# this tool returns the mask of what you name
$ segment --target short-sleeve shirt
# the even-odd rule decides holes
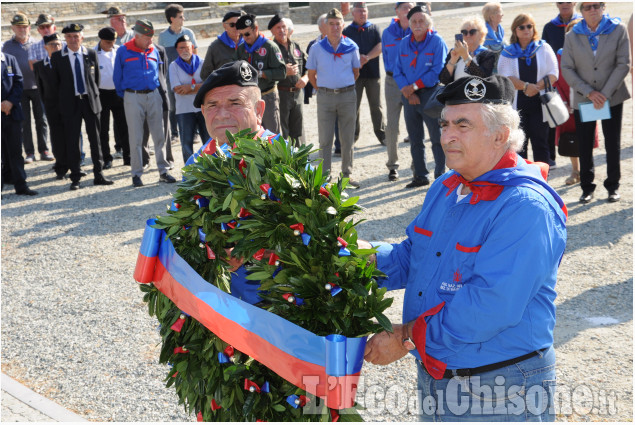
[[[158,44],[165,48],[167,55],[168,59],[168,63],[172,63],[179,56],[174,45],[180,36],[188,35],[192,42],[194,48],[198,47],[194,33],[188,28],[183,27],[179,33],[174,33],[169,27],[160,33],[158,39]]]
[[[37,85],[35,79],[35,74],[31,69],[28,62],[28,53],[32,45],[35,44],[32,37],[28,38],[27,42],[23,44],[17,41],[14,36],[10,40],[6,41],[3,46],[2,51],[15,57],[17,61],[23,76],[23,86],[25,90],[32,89],[36,89]]]
[[[176,62],[172,62],[169,66],[169,74],[172,87],[185,84],[189,85],[192,84],[192,77],[197,85],[198,84],[203,82],[200,75],[203,61],[201,60],[199,66],[192,76],[186,73]],[[196,108],[193,104],[196,94],[180,95],[174,92],[175,98],[175,110],[176,114],[193,113],[200,112],[200,108]]]
[[[360,55],[368,54],[376,45],[381,43],[381,35],[379,29],[374,23],[369,26],[370,27],[357,29],[351,24],[344,29],[343,34],[353,40],[358,45]],[[379,57],[372,59],[361,68],[359,78],[371,78],[375,79],[380,78],[379,61]]]
[[[318,87],[323,87],[333,89],[343,88],[355,84],[355,78],[353,72],[353,68],[361,68],[359,49],[356,49],[339,57],[335,57],[333,53],[326,51],[319,42],[313,45],[310,50],[306,66],[308,70],[316,70],[317,74],[316,76]]]

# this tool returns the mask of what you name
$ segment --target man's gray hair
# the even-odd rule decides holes
[[[482,104],[481,112],[484,123],[492,134],[499,130],[500,128],[505,127],[510,130],[509,136],[507,142],[507,149],[516,152],[521,151],[525,138],[525,134],[520,127],[520,117],[517,111],[509,104]]]
[[[289,32],[293,32],[294,28],[294,26],[292,20],[289,18],[284,17],[283,20],[285,23]]]
[[[320,26],[324,25],[326,21],[326,13],[325,13],[321,15],[320,15],[317,20],[317,25]]]
[[[426,25],[428,29],[432,29],[434,25],[432,17],[428,13],[422,12],[423,15],[426,22]],[[409,20],[410,22],[410,19]]]

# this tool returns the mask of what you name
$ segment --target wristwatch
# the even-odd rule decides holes
[[[409,337],[402,339],[402,343],[404,347],[405,348],[410,351],[411,351],[417,348],[413,340]]]
[[[415,92],[416,91],[419,89],[416,83],[413,83],[412,86]]]

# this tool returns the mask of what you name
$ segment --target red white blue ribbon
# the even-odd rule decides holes
[[[152,283],[181,309],[234,348],[252,357],[294,385],[325,400],[326,405],[333,409],[343,409],[354,406],[356,390],[362,365],[366,338],[348,338],[341,335],[318,336],[274,314],[227,294],[203,279],[177,253],[163,230],[152,228],[155,219],[149,219],[146,226],[133,278],[142,283]]]

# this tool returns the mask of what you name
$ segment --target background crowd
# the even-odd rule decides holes
[[[517,91],[515,105],[522,117],[521,125],[528,138],[520,154],[526,158],[530,141],[534,159],[555,166],[556,147],[561,139],[576,148],[563,153],[571,157],[572,173],[566,184],[581,182],[583,204],[591,200],[595,188],[592,150],[597,144],[597,120],[586,120],[579,114],[580,104],[588,102],[597,108],[608,106],[609,117],[601,120],[607,152],[607,178],[604,183],[611,202],[619,200],[620,161],[619,156],[622,102],[630,97],[624,81],[632,64],[626,26],[606,12],[604,3],[557,2],[553,19],[545,24],[542,33],[530,13],[516,15],[506,36],[503,9],[499,3],[486,3],[480,16],[467,16],[458,27],[453,45],[448,46],[435,30],[431,3],[396,2],[394,20],[382,32],[369,18],[366,3],[342,3],[341,13],[320,16],[317,22],[320,34],[306,49],[292,40],[293,23],[278,13],[266,23],[237,9],[223,16],[223,32],[209,46],[206,53],[199,52],[195,33],[184,26],[184,7],[174,3],[164,9],[169,28],[155,35],[153,23],[143,18],[128,29],[125,12],[116,6],[106,9],[110,25],[99,30],[99,41],[93,49],[83,45],[83,25],[71,22],[58,35],[53,16],[43,13],[34,22],[42,39],[37,41],[30,36],[30,18],[19,12],[10,20],[14,36],[3,43],[2,184],[14,184],[17,194],[35,195],[26,183],[24,164],[35,161],[31,116],[35,122],[40,160],[54,161],[53,169],[58,179],[71,178],[70,190],[79,190],[85,154],[81,131],[82,120],[88,137],[95,185],[112,185],[103,173],[118,158],[131,167],[132,185],[143,186],[141,178],[154,154],[161,182],[172,183],[177,180],[167,172],[175,166],[171,145],[179,139],[184,163],[191,154],[195,140],[208,138],[201,111],[192,107],[192,100],[205,78],[222,64],[244,58],[258,69],[261,94],[267,105],[262,126],[301,143],[305,141],[302,105],[316,99],[320,154],[326,170],[331,168],[331,155],[342,155],[341,173],[356,187],[360,185],[354,178],[354,146],[363,125],[372,125],[375,136],[387,151],[388,180],[399,180],[397,146],[402,107],[410,149],[413,178],[406,188],[425,186],[445,172],[445,159],[440,145],[439,106],[435,98],[447,84],[465,75],[484,77],[498,73],[511,79]],[[553,130],[543,120],[540,97],[548,83],[554,84],[569,106],[572,120]],[[365,91],[370,109],[371,123],[359,123],[359,108]],[[434,176],[427,170],[424,141],[430,140],[434,159]],[[109,139],[110,114],[113,118],[114,150]],[[381,93],[380,59],[385,72],[383,97]],[[344,17],[350,13],[353,22],[345,26]],[[266,24],[272,38],[262,30]],[[148,147],[151,134],[154,148]]]

